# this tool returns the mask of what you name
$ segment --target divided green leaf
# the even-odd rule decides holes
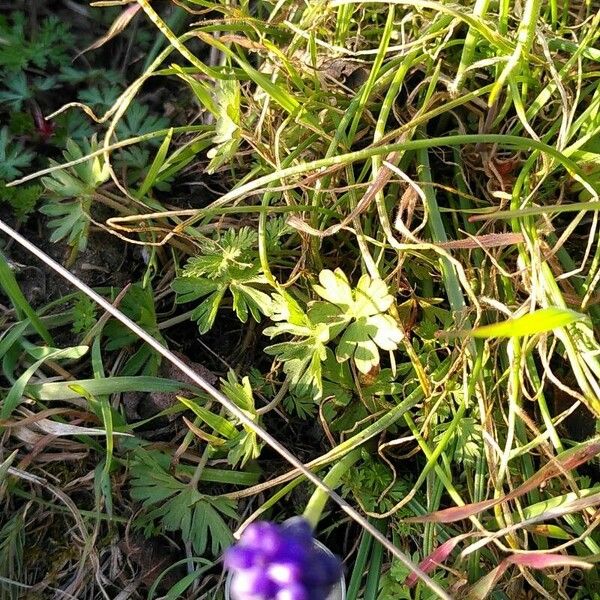
[[[169,123],[166,118],[150,113],[149,107],[138,102],[133,101],[130,105],[127,110],[123,119],[120,120],[117,126],[117,134],[120,139],[124,139],[139,136],[159,130],[167,128]],[[150,140],[150,143],[156,144],[160,140]]]
[[[57,17],[51,16],[41,20],[33,36],[29,34],[24,12],[16,11],[8,15],[0,15],[0,68],[15,71],[21,70],[32,66],[42,70],[49,65],[59,65],[68,61],[70,51],[73,46],[73,38],[69,31],[69,26]]]
[[[260,455],[262,444],[254,431],[247,426],[243,426],[241,431],[227,442],[227,447],[230,448],[228,455],[228,462],[233,466],[243,467],[248,461],[257,459]],[[235,372],[230,370],[227,375],[227,379],[222,381],[221,388],[222,392],[251,418],[254,422],[259,423],[259,416],[256,411],[252,387],[248,377],[244,377],[240,383],[237,378]]]
[[[231,294],[234,310],[240,321],[246,322],[250,315],[257,323],[263,315],[270,314],[272,301],[268,294],[259,288],[268,283],[261,271],[256,252],[257,234],[247,227],[237,230],[229,229],[221,236],[214,240],[208,239],[201,244],[200,254],[189,259],[180,276],[173,281],[172,288],[177,293],[177,303],[183,303],[203,299],[191,316],[197,322],[201,333],[206,333],[213,325],[219,308],[227,290]]]
[[[0,179],[7,181],[13,180],[22,174],[24,169],[32,163],[34,156],[33,152],[25,149],[22,143],[16,142],[9,132],[8,127],[2,127],[0,130]]]
[[[211,556],[217,556],[233,542],[233,536],[224,518],[236,519],[235,503],[230,500],[200,493],[196,488],[180,481],[169,473],[153,453],[141,450],[135,453],[135,458],[131,466],[131,497],[141,502],[147,511],[137,519],[137,523],[148,527],[155,523],[159,523],[159,529],[166,531],[179,531],[184,541],[191,543],[194,552],[201,557],[209,550]]]
[[[206,154],[211,160],[207,168],[208,174],[213,173],[222,165],[229,161],[236,155],[241,139],[239,126],[241,117],[240,107],[241,99],[240,83],[235,79],[226,79],[218,81],[216,107],[218,111],[215,128],[215,134],[212,140],[215,146]]]
[[[39,210],[50,217],[48,224],[53,231],[50,240],[56,242],[66,238],[68,243],[76,254],[86,248],[90,221],[90,212],[93,196],[99,186],[109,178],[108,166],[102,156],[96,156],[67,169],[61,169],[53,172],[50,176],[42,178],[42,183],[49,193],[48,199]],[[81,158],[93,152],[97,147],[96,140],[92,139],[81,147],[71,140],[67,141],[67,148],[63,153],[66,160],[71,161]],[[49,161],[52,166],[58,165],[55,161]]]
[[[265,348],[265,352],[276,357],[283,365],[283,369],[290,380],[290,385],[302,396],[311,395],[318,399],[323,395],[322,364],[326,358],[326,344],[329,340],[329,330],[324,324],[314,324],[300,306],[289,294],[278,293],[273,295],[273,304],[271,318],[276,321],[275,325],[264,330],[264,334],[272,338],[285,334],[293,336],[292,340],[271,345]]]
[[[8,203],[11,207],[17,219],[22,220],[29,216],[35,207],[42,194],[43,189],[40,185],[35,185],[11,187],[7,187],[4,181],[0,180],[0,202]]]
[[[338,361],[343,362],[352,358],[360,372],[367,373],[380,362],[379,349],[390,351],[395,350],[402,338],[402,332],[393,317],[386,313],[393,303],[393,297],[389,294],[386,284],[381,280],[372,280],[370,276],[364,275],[360,278],[356,287],[352,289],[346,276],[339,268],[335,271],[325,270],[319,274],[320,285],[314,285],[314,291],[326,301],[313,303],[308,311],[311,322],[325,324],[330,330],[330,340],[343,333],[337,346],[336,355]]]

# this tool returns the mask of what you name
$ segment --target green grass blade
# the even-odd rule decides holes
[[[521,317],[479,327],[471,331],[470,335],[479,338],[522,337],[551,331],[555,329],[569,325],[585,318],[585,315],[568,309],[553,307],[540,309]]]
[[[23,294],[4,255],[0,252],[0,285],[10,300],[21,319],[27,317],[36,331],[48,346],[53,346],[53,339],[49,332]]]

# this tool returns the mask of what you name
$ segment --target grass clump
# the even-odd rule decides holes
[[[29,222],[27,234],[67,245],[68,260],[82,277],[81,261],[108,272],[87,280],[148,332],[182,356],[258,425],[282,441],[311,469],[322,474],[356,449],[362,453],[338,488],[404,554],[414,559],[448,595],[472,598],[590,598],[597,588],[598,420],[600,413],[598,193],[600,189],[600,94],[598,84],[600,16],[591,2],[451,2],[439,1],[183,2],[158,4],[140,1],[111,9],[115,38],[99,36],[96,53],[139,31],[145,50],[115,94],[91,87],[55,118],[87,113],[93,129],[83,143],[66,134],[63,164],[51,162],[22,181],[42,176],[41,213],[49,217],[43,237]],[[278,521],[303,511],[307,491],[302,478],[262,444],[259,437],[108,316],[97,313],[80,296],[57,293],[36,303],[22,292],[27,279],[5,246],[3,289],[10,302],[1,319],[3,461],[18,460],[2,471],[4,503],[0,542],[12,548],[0,585],[6,598],[57,588],[76,597],[119,594],[222,598],[218,560],[236,527],[260,514]],[[329,544],[348,564],[348,600],[438,597],[357,525],[332,507],[320,523]],[[120,248],[121,265],[107,269],[98,248],[109,240]],[[34,159],[5,149],[17,177]],[[42,561],[25,548],[44,542],[58,550]],[[115,277],[124,270],[129,287]]]

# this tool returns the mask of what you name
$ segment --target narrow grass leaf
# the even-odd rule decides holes
[[[471,333],[472,337],[481,338],[522,337],[551,331],[558,328],[563,327],[585,318],[585,315],[572,310],[555,307],[540,309],[521,317],[475,328]]]
[[[35,428],[40,430],[47,434],[57,437],[85,435],[92,436],[105,436],[107,433],[105,429],[99,428],[95,428],[73,425],[47,419],[42,419],[35,422]],[[113,435],[124,436],[129,436],[133,437],[132,434],[121,432],[114,432]]]
[[[81,346],[63,349],[58,349],[40,348],[39,351],[44,350],[42,357],[33,363],[15,382],[4,399],[0,411],[0,418],[4,419],[8,418],[16,407],[20,403],[29,380],[46,360],[57,359],[74,359],[81,358],[88,350],[88,346]]]
[[[576,568],[589,569],[593,566],[590,562],[561,554],[551,554],[540,552],[528,552],[520,554],[514,554],[505,559],[508,563],[527,567],[535,569],[541,569],[566,566]]]
[[[460,541],[464,539],[465,535],[460,535],[451,538],[439,546],[419,563],[419,567],[424,573],[429,573],[437,566],[445,561]],[[407,587],[412,587],[417,583],[418,579],[414,574],[410,574],[404,582]]]
[[[79,398],[83,397],[79,392],[74,390],[74,386],[80,386],[92,395],[98,395],[131,392],[176,392],[187,389],[195,390],[196,388],[187,384],[173,380],[147,376],[127,376],[123,377],[113,377],[102,379],[89,379],[65,382],[54,382],[30,384],[25,387],[25,395],[37,400],[46,401],[66,400]]]
[[[47,329],[37,314],[33,309],[23,294],[10,267],[8,261],[1,252],[0,255],[0,286],[9,298],[18,314],[22,317],[27,317],[36,331],[47,345],[53,345],[52,337]]]
[[[201,32],[197,32],[198,37],[208,44],[216,48],[238,64],[251,80],[256,84],[286,111],[291,114],[295,113],[301,106],[299,101],[282,87],[271,81],[271,79],[253,67],[234,53],[230,48],[217,40],[212,36]]]
[[[2,358],[14,345],[21,337],[30,324],[29,318],[24,320],[12,326],[0,336],[0,358]]]
[[[14,461],[18,453],[18,450],[14,450],[0,465],[0,485],[4,481],[9,469]]]
[[[149,168],[145,178],[137,192],[136,197],[141,199],[152,188],[159,175],[160,171],[164,165],[173,134],[173,128],[171,128],[165,137],[152,163]]]
[[[195,402],[187,398],[178,396],[178,400],[194,413],[198,417],[221,435],[227,439],[233,438],[238,432],[236,428],[226,419],[200,406]]]

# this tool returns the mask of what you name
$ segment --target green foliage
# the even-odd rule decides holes
[[[213,173],[223,164],[230,161],[236,154],[241,140],[240,125],[241,114],[240,110],[241,94],[239,82],[235,79],[225,79],[217,82],[216,103],[218,113],[215,128],[215,135],[212,140],[215,146],[206,154],[211,160],[207,168],[207,173]]]
[[[283,405],[287,413],[303,420],[311,418],[315,416],[317,407],[314,400],[311,396],[305,396],[299,395],[293,392],[289,392],[283,400]]]
[[[149,107],[138,102],[134,101],[129,106],[123,119],[119,121],[117,128],[117,134],[120,139],[126,139],[132,137],[139,136],[166,128],[170,124],[166,118],[151,113]],[[149,143],[158,143],[158,141],[154,140]]]
[[[234,540],[224,517],[237,519],[234,502],[221,498],[204,494],[188,484],[182,482],[167,472],[169,457],[161,453],[138,450],[131,464],[131,495],[134,500],[139,500],[147,511],[137,519],[137,526],[144,526],[149,533],[157,522],[160,530],[180,533],[184,541],[189,542],[197,555],[202,556],[208,551],[216,558]]]
[[[94,85],[84,89],[79,92],[78,97],[79,100],[87,105],[95,111],[99,112],[103,112],[110,108],[115,102],[121,93],[121,89],[114,85],[106,84],[104,85]]]
[[[305,419],[314,415],[316,411],[318,402],[321,398],[328,399],[326,410],[328,420],[332,419],[338,409],[345,410],[355,394],[355,385],[348,362],[340,363],[336,360],[334,353],[330,348],[325,348],[325,359],[321,365],[321,376],[322,392],[320,396],[312,393],[312,387],[308,391],[296,385],[284,399],[284,406],[289,413],[297,415],[300,419]]]
[[[123,74],[118,71],[101,67],[93,68],[79,69],[70,64],[62,64],[59,76],[60,82],[72,85],[80,85],[86,83],[92,83],[96,86],[102,87],[118,85],[123,83]]]
[[[201,333],[205,333],[211,329],[226,292],[231,294],[234,310],[240,321],[246,322],[250,315],[257,323],[263,315],[269,315],[271,307],[271,298],[259,288],[267,284],[257,259],[257,234],[247,227],[243,227],[238,230],[229,229],[214,239],[205,239],[200,246],[200,254],[189,259],[180,276],[173,281],[172,288],[177,294],[177,303],[185,303],[203,299],[190,317],[197,322]]]
[[[28,84],[26,75],[22,70],[8,75],[3,78],[3,83],[6,89],[0,89],[0,104],[6,104],[14,111],[20,111],[25,101],[33,98],[33,94]]]
[[[119,152],[114,162],[115,166],[122,171],[126,171],[127,175],[127,181],[131,183],[139,181],[147,170],[150,162],[150,153],[148,149],[140,146],[131,146]]]
[[[72,310],[73,317],[72,332],[78,334],[88,332],[96,324],[97,320],[96,315],[97,311],[97,307],[96,303],[84,295],[79,295],[76,299]]]
[[[510,319],[491,324],[478,327],[473,330],[469,333],[475,337],[489,338],[500,337],[517,337],[528,336],[543,333],[569,325],[580,320],[585,319],[585,315],[575,311],[564,308],[556,307],[549,307],[534,311],[518,318]]]
[[[290,386],[296,390],[302,396],[322,397],[323,392],[322,369],[322,362],[327,358],[326,345],[330,338],[329,328],[324,324],[314,324],[296,301],[288,294],[279,293],[273,295],[271,318],[277,324],[264,330],[264,334],[272,338],[286,334],[294,337],[289,341],[273,344],[265,348],[266,353],[274,356],[283,363],[283,368],[290,381]]]
[[[22,143],[14,140],[11,136],[7,127],[0,128],[0,178],[6,181],[10,181],[22,174],[24,168],[28,167],[32,163],[34,156],[33,152],[25,149]]]
[[[16,218],[20,220],[27,218],[33,211],[42,194],[43,190],[41,186],[37,185],[33,185],[12,187],[7,187],[5,182],[0,180],[0,202],[8,203],[11,207]]]
[[[263,332],[271,338],[286,334],[293,336],[292,340],[268,346],[264,351],[275,356],[283,363],[284,372],[289,375],[291,384],[300,395],[312,395],[319,398],[323,395],[323,374],[322,363],[327,359],[327,344],[340,336],[335,353],[336,360],[342,364],[351,358],[360,372],[367,373],[380,362],[379,348],[390,351],[395,350],[402,337],[402,333],[396,322],[386,311],[391,307],[393,300],[383,280],[374,281],[367,275],[363,275],[353,291],[344,273],[339,268],[334,272],[325,269],[319,276],[320,285],[314,286],[314,291],[325,300],[310,303],[306,312],[288,293],[273,295],[271,319],[277,323]]]
[[[474,468],[482,452],[483,438],[480,424],[474,419],[470,417],[461,418],[452,435],[449,442],[449,451],[457,463],[469,468]],[[447,428],[450,426],[450,422],[438,426],[437,430],[439,432],[436,436],[434,441],[439,442]]]
[[[51,242],[55,242],[65,239],[76,254],[86,248],[90,223],[90,213],[94,194],[100,185],[109,179],[109,172],[103,156],[96,156],[67,169],[61,169],[53,172],[50,176],[42,178],[42,182],[48,193],[48,198],[39,211],[50,217],[48,226],[54,230],[50,237]],[[91,141],[85,141],[82,148],[70,139],[67,143],[67,149],[62,153],[67,161],[79,159],[96,150],[98,146],[94,137]],[[53,166],[59,164],[54,161],[49,162]]]
[[[437,332],[451,328],[454,321],[452,313],[441,306],[442,300],[438,298],[430,298],[426,299],[420,298],[413,298],[403,303],[398,306],[398,314],[401,322],[410,322],[412,319],[411,314],[416,313],[419,317],[418,321],[413,330],[421,340],[434,341],[437,339]]]
[[[69,31],[69,27],[57,17],[51,16],[43,19],[40,23],[35,35],[28,35],[26,26],[25,13],[16,10],[9,15],[0,15],[0,38],[2,42],[0,46],[0,67],[10,71],[17,71],[31,66],[40,69],[44,69],[50,65],[59,65],[68,61],[68,53],[73,44],[73,38]]]
[[[597,413],[600,367],[597,326],[600,323],[596,206],[571,206],[599,186],[598,18],[591,2],[578,2],[576,11],[556,2],[436,3],[436,10],[407,3],[229,2],[146,3],[120,37],[71,61],[77,51],[142,6],[114,2],[105,10],[77,10],[76,3],[40,2],[15,4],[29,9],[0,18],[0,174],[3,182],[47,166],[65,147],[69,157],[86,155],[92,144],[86,141],[107,125],[74,108],[53,117],[54,132],[40,127],[38,108],[46,115],[75,99],[90,106],[99,115],[135,80],[144,83],[120,122],[111,143],[173,125],[167,136],[108,152],[119,185],[119,202],[107,180],[104,156],[45,178],[44,209],[54,238],[70,242],[73,256],[85,248],[89,223],[109,216],[132,216],[126,236],[146,246],[129,248],[122,266],[134,284],[118,306],[160,342],[204,363],[202,346],[211,349],[210,366],[225,377],[220,389],[256,423],[280,439],[303,461],[325,453],[342,441],[364,447],[361,461],[345,476],[343,492],[349,502],[374,513],[391,510],[400,500],[407,502],[386,519],[386,536],[417,562],[451,535],[466,532],[457,554],[479,537],[466,520],[455,526],[406,522],[406,518],[453,506],[463,500],[497,497],[521,485],[551,462],[552,446],[573,445],[571,420],[557,415],[566,408],[558,403],[544,368],[548,360],[569,397],[579,398]],[[204,574],[205,561],[183,555],[184,543],[212,560],[231,542],[230,521],[256,507],[242,489],[286,472],[288,466],[270,451],[261,461],[262,442],[207,396],[182,397],[179,405],[128,424],[130,400],[145,402],[145,393],[167,393],[169,401],[187,384],[165,381],[177,375],[116,320],[96,328],[96,308],[81,296],[54,299],[56,287],[48,285],[52,301],[35,312],[18,285],[30,286],[39,273],[7,245],[1,285],[15,309],[4,312],[0,328],[6,434],[3,438],[30,458],[0,488],[5,519],[0,527],[0,576],[49,594],[67,588],[75,598],[100,594],[93,577],[72,576],[89,551],[101,556],[131,529],[170,534],[178,559],[203,567],[180,577],[167,551],[156,560],[142,547],[149,564],[138,565],[133,551],[120,571],[110,574],[114,589],[125,589],[138,574],[163,570],[165,590],[157,582],[147,597],[176,598],[195,580],[199,587],[193,592],[221,598],[214,569]],[[353,555],[346,533],[355,533],[337,511],[329,512],[328,525],[339,530],[340,549],[369,573],[365,590],[353,589],[352,598],[435,598],[423,585],[408,591],[403,581],[409,572],[365,537]],[[589,527],[588,507],[513,534],[514,552],[546,549],[557,540],[567,541],[564,558],[600,556],[600,537]],[[496,592],[502,595],[510,576],[510,589],[516,598],[535,583],[557,597],[589,598],[598,587],[595,572],[581,579],[510,568]],[[565,495],[574,481],[583,493],[573,496],[574,506],[591,497],[595,482],[567,463],[562,475],[520,497],[523,515],[571,502]],[[475,551],[452,572],[436,567],[432,576],[452,594],[469,594],[461,582],[474,582],[503,559],[490,544]],[[0,186],[3,213],[9,208],[21,219],[34,213],[42,188]],[[85,252],[80,263],[99,270],[108,287],[97,290],[112,302],[123,277],[112,278],[102,252]],[[48,502],[30,501],[43,491],[33,474],[44,477],[71,499],[63,518]],[[73,348],[67,356],[54,349],[47,328],[56,338],[93,333],[91,357]],[[45,447],[41,454],[33,436],[97,425],[100,436],[80,435]],[[282,520],[296,512],[305,490],[264,500]],[[101,531],[91,549],[84,534],[64,539],[77,506],[89,531]],[[536,321],[500,323],[508,340],[498,335],[498,323],[506,314],[534,314]],[[174,35],[164,40],[154,30],[156,8]],[[192,24],[196,17],[177,4],[197,5],[212,19]],[[188,301],[200,331],[179,323]],[[499,527],[491,509],[479,515],[491,534]],[[243,351],[221,344],[220,336],[244,338]],[[497,460],[483,460],[484,443],[503,449]],[[239,498],[239,510],[220,495],[228,485]],[[548,306],[564,311],[552,328],[548,324]],[[511,221],[495,214],[500,204],[511,203]],[[151,75],[148,66],[166,48],[165,59]],[[74,44],[60,20],[73,18]],[[1,579],[16,598],[28,591]],[[259,410],[287,388],[281,403]],[[562,212],[587,211],[571,223]],[[528,340],[515,339],[515,325],[528,333]],[[177,87],[183,79],[192,92],[184,96]],[[167,288],[180,265],[173,288],[178,306]],[[68,377],[52,362],[62,357]],[[181,413],[186,409],[196,417],[194,426]],[[197,255],[189,258],[189,248],[198,243]],[[564,313],[565,305],[586,317]],[[37,222],[20,229],[30,235]],[[118,393],[138,391],[134,400]]]
[[[410,490],[410,483],[404,479],[396,476],[388,466],[367,456],[359,466],[352,468],[345,479],[346,489],[359,499],[366,511],[380,513],[388,511],[406,496]],[[400,524],[402,518],[414,514],[409,507],[403,507],[394,514]],[[413,526],[401,524],[403,534],[408,534]]]
[[[4,522],[0,530],[0,556],[2,556],[2,561],[0,561],[0,576],[5,580],[20,581],[22,576],[23,568],[23,558],[25,546],[25,527],[24,510],[16,513],[9,519]],[[21,590],[16,586],[0,585],[0,598],[3,600],[15,600],[20,597]]]
[[[21,111],[11,111],[8,125],[10,133],[15,136],[24,135],[32,135],[35,131],[35,125],[32,113]]]
[[[317,407],[314,397],[310,396],[303,396],[292,390],[288,390],[283,399],[282,404],[287,413],[291,415],[296,416],[303,420],[314,415]],[[252,388],[258,393],[267,401],[271,401],[275,396],[276,390],[274,385],[268,382],[258,369],[252,368],[250,371],[249,378]]]
[[[157,375],[161,361],[161,357],[145,343],[140,344],[137,336],[116,319],[110,319],[103,329],[103,334],[107,340],[107,350],[115,350],[130,347],[137,348],[121,370],[122,375],[135,375],[139,374],[152,375]],[[144,287],[140,282],[131,286],[121,301],[120,310],[158,340],[166,344],[158,326],[153,290],[150,286]]]
[[[227,458],[229,463],[233,466],[238,466],[243,468],[248,461],[256,459],[260,456],[262,444],[254,431],[250,428],[244,425],[239,433],[228,440],[227,447],[230,448]],[[247,414],[255,423],[260,424],[258,415],[256,411],[252,387],[248,377],[244,377],[240,384],[234,371],[229,371],[227,375],[227,380],[222,380],[221,391],[233,402]]]
[[[397,560],[393,560],[389,570],[381,577],[379,593],[376,600],[413,600],[413,592],[403,583],[410,574],[410,570]],[[436,600],[439,596],[424,586],[420,586],[421,588],[419,596],[420,600]],[[432,578],[444,588],[448,587],[443,574],[435,573]],[[417,552],[411,557],[414,563],[418,563],[420,558]]]
[[[354,290],[350,287],[347,277],[339,268],[334,271],[322,270],[319,276],[320,285],[314,286],[314,291],[326,301],[310,305],[309,317],[313,322],[326,324],[330,331],[330,340],[342,333],[336,349],[336,358],[340,363],[352,358],[361,373],[367,373],[375,366],[379,364],[380,358],[378,348],[389,351],[395,350],[402,337],[402,333],[393,317],[386,313],[393,304],[393,298],[388,292],[386,284],[381,280],[373,280],[367,275],[362,276]]]
[[[94,135],[94,129],[87,118],[81,112],[72,110],[59,114],[55,121],[56,125],[56,129],[54,137],[55,142],[62,146],[66,146],[67,142],[72,140],[76,142],[85,143],[87,139]]]

